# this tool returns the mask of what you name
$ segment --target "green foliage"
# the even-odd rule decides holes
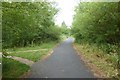
[[[105,52],[98,48],[96,44],[93,44],[91,45],[87,43],[82,43],[81,45],[77,43],[75,43],[75,45],[78,51],[83,52],[79,54],[82,54],[84,56],[84,60],[87,62],[91,62],[89,63],[92,64],[98,67],[98,70],[96,71],[100,71],[101,69],[102,72],[100,76],[103,76],[111,78],[117,78],[118,76],[119,71],[117,71],[117,64],[118,58],[117,54],[114,54],[110,55],[105,53]]]
[[[74,35],[76,42],[80,43],[84,47],[86,46],[82,44],[88,44],[90,47],[87,49],[91,49],[85,53],[91,58],[90,55],[93,55],[96,54],[96,56],[101,58],[106,59],[107,65],[112,63],[114,69],[112,72],[112,68],[110,73],[110,71],[108,71],[108,75],[109,75],[113,72],[113,73],[116,72],[115,69],[118,69],[120,71],[120,37],[120,26],[119,28],[120,22],[120,7],[118,2],[85,2],[87,3],[81,2],[76,8],[76,14],[73,21],[71,33]],[[99,50],[102,50],[104,54],[99,54]],[[96,48],[98,48],[96,52],[93,46],[95,45]],[[106,70],[104,71],[107,71],[108,67],[105,66]],[[93,49],[93,51],[89,51],[92,49]],[[89,54],[87,53],[91,52],[89,56]],[[95,62],[97,62],[96,60],[95,58]],[[118,66],[118,68],[115,67]],[[117,55],[118,53],[118,57]],[[98,63],[100,63],[99,61]],[[108,54],[105,54],[106,53]]]
[[[68,26],[64,23],[66,22],[63,22],[61,26],[61,31],[62,35],[64,35],[68,37],[69,35],[70,37],[70,29],[66,27]]]
[[[41,43],[51,41],[49,40],[54,41],[59,40],[59,38],[60,32],[58,31],[59,29],[55,26],[53,18],[56,13],[57,13],[57,9],[54,8],[51,3],[47,2],[39,2],[35,3],[29,2],[15,2],[11,3],[3,2],[2,5],[2,10],[3,14],[2,19],[2,27],[3,25],[2,32],[2,36],[3,34],[2,40],[3,44],[3,48],[13,47],[20,46],[24,46],[35,43]]]
[[[72,31],[72,33],[76,39],[76,41],[82,43],[80,42],[85,42],[94,43],[98,45],[98,47],[102,47],[101,48],[106,50],[103,51],[107,51],[109,53],[114,51],[112,50],[114,45],[118,45],[120,42],[120,26],[119,28],[118,23],[120,20],[120,12],[118,12],[118,3],[116,2],[94,2],[90,3],[92,2],[88,2],[86,3],[80,3],[78,7],[77,5],[76,11],[76,15],[74,17]],[[115,47],[114,49],[116,49]],[[103,44],[105,45],[102,45]]]
[[[18,78],[19,77],[29,70],[30,67],[26,65],[12,59],[4,58],[2,60],[2,66],[4,66],[2,69],[2,77],[5,78]]]

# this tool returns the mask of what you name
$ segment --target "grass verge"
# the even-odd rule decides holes
[[[93,67],[91,67],[93,70],[95,73],[97,70],[97,74],[99,74],[99,76],[104,77],[102,76],[109,78],[115,78],[113,77],[118,78],[117,73],[118,75],[117,67],[114,65],[117,65],[117,61],[118,57],[117,54],[113,54],[111,55],[107,54],[101,50],[96,47],[97,46],[86,44],[87,43],[83,44],[85,43],[81,44],[75,43],[74,46],[75,46],[77,50],[80,54],[81,55],[83,56],[85,61],[88,63],[91,63],[89,64],[87,64],[91,66],[91,65],[92,64],[96,66],[98,68],[94,71],[95,67],[92,66]],[[99,71],[100,70],[102,71]]]
[[[49,42],[47,43],[43,43],[38,45],[34,44],[36,45],[32,45],[24,47],[18,47],[5,49],[6,52],[12,52],[10,53],[14,52],[12,53],[20,51],[32,50],[45,49],[51,49],[55,44],[56,46],[57,42]]]
[[[57,44],[57,42],[50,42],[48,43],[44,43],[40,45],[28,46],[27,47],[15,48],[11,49],[13,48],[6,49],[5,51],[9,53],[9,52],[11,53],[7,55],[11,56],[9,55],[14,56],[25,58],[33,61],[37,61],[41,59],[42,59],[43,56],[48,54],[50,50],[51,51]],[[21,76],[31,68],[29,66],[19,62],[19,61],[14,60],[12,59],[4,58],[2,59],[3,65],[3,70],[2,75],[3,73],[3,78],[17,78]]]
[[[12,52],[8,55],[15,56],[25,58],[31,60],[35,62],[41,59],[43,56],[48,54],[53,48],[57,43],[55,42],[51,42],[47,43],[43,43],[42,45],[27,47],[21,48],[11,49],[7,49],[7,51]]]
[[[24,64],[19,62],[20,61],[14,61],[16,60],[6,58],[2,58],[2,67],[3,65],[2,70],[2,77],[5,78],[15,78],[19,77],[30,69],[30,67]]]

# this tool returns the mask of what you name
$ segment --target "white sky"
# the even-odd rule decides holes
[[[60,24],[64,21],[65,22],[67,26],[71,26],[72,25],[73,17],[73,16],[75,12],[74,11],[76,4],[77,6],[77,1],[79,0],[55,0],[53,1],[57,2],[58,6],[56,7],[59,8],[59,11],[55,18],[55,23],[58,25],[62,25]]]
[[[75,12],[74,13],[75,5],[76,7],[79,1],[82,2],[92,2],[90,1],[95,2],[116,2],[120,1],[120,0],[47,0],[49,1],[53,1],[57,2],[58,6],[57,7],[59,8],[59,12],[58,13],[55,17],[55,23],[60,26],[63,21],[65,22],[68,27],[70,27],[72,25],[73,17],[73,16]],[[39,0],[33,0],[31,1],[36,1],[37,2],[38,1],[39,3]],[[9,1],[14,1],[15,3],[16,0],[11,0]],[[19,0],[17,0],[17,2],[19,2]],[[21,1],[23,0],[20,0]]]
[[[48,1],[53,1],[57,2],[58,6],[56,7],[58,7],[60,11],[58,13],[55,17],[55,23],[60,26],[63,21],[65,22],[68,27],[70,27],[72,25],[73,17],[73,16],[75,12],[74,13],[75,5],[76,7],[78,3],[81,2],[116,2],[120,1],[120,0],[50,0]]]

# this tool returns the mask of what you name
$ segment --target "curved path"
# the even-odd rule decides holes
[[[76,52],[72,46],[73,39],[72,38],[68,38],[65,42],[61,43],[58,47],[54,49],[53,54],[46,59],[41,61],[39,61],[34,64],[33,63],[32,69],[32,73],[29,78],[94,78],[93,73],[86,67],[84,63],[80,58],[80,56],[78,56]]]

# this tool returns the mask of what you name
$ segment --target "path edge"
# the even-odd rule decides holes
[[[76,47],[74,43],[73,44],[72,43],[73,47],[75,50],[77,54],[85,64],[90,70],[92,73],[93,71],[93,75],[97,78],[107,78],[103,75],[101,75],[103,74],[98,71],[97,70],[100,70],[101,71],[95,64],[91,63],[85,58],[83,54],[80,53],[83,53],[79,51],[77,47]],[[94,67],[98,69],[96,70],[94,68]]]
[[[46,54],[48,55],[44,55],[40,60],[37,61],[42,61],[46,59],[52,55],[54,49],[57,47],[62,43],[60,42],[56,44],[52,49],[53,50],[51,50]],[[22,75],[18,78],[27,78],[32,74],[31,70],[31,66],[30,65],[30,69]],[[36,63],[35,61],[34,63]]]

